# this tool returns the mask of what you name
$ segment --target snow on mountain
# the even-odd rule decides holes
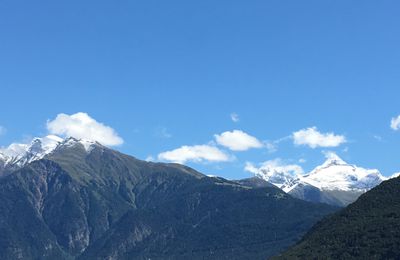
[[[400,172],[394,174],[389,178],[396,178],[400,176]]]
[[[78,139],[71,137],[70,137],[66,139],[59,145],[60,149],[62,147],[72,147],[76,145],[82,145],[86,151],[87,152],[89,153],[94,147],[96,145],[102,145],[97,142],[86,139]]]
[[[28,144],[14,143],[5,148],[0,148],[0,156],[5,166],[12,164],[12,165],[21,166],[31,162],[42,158],[46,155],[52,152],[63,140],[62,138],[52,135],[41,138],[35,138]]]
[[[8,169],[14,170],[20,168],[29,163],[43,158],[47,155],[51,153],[58,148],[66,146],[74,146],[78,144],[83,146],[85,150],[89,153],[95,145],[101,145],[96,142],[88,140],[80,139],[79,140],[71,137],[66,139],[63,139],[57,136],[53,135],[49,135],[41,138],[34,138],[31,142],[27,144],[19,143],[14,143],[5,148],[0,148],[0,175]]]
[[[353,190],[366,191],[378,185],[387,178],[381,175],[379,171],[375,169],[366,169],[349,164],[344,161],[335,154],[329,154],[327,160],[322,165],[317,167],[308,174],[299,177],[299,182],[311,185],[320,189],[321,190],[342,190],[346,191]]]
[[[379,171],[375,169],[366,169],[349,164],[333,153],[327,154],[327,159],[323,164],[306,174],[303,173],[301,167],[297,165],[286,165],[275,160],[265,162],[258,168],[248,162],[245,169],[248,171],[280,188],[287,193],[298,198],[310,201],[327,203],[339,206],[344,206],[354,201],[363,193],[378,185],[387,178],[381,175]]]
[[[246,164],[245,170],[254,174],[258,177],[270,183],[283,190],[288,189],[292,186],[296,184],[296,180],[298,175],[302,174],[303,172],[302,168],[296,165],[285,165],[279,158],[274,160],[266,161],[258,168],[252,164],[248,162]]]

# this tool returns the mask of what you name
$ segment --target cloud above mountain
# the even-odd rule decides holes
[[[169,161],[183,164],[190,161],[193,162],[206,162],[204,161],[213,162],[224,162],[229,161],[233,158],[221,150],[217,147],[210,145],[202,145],[186,146],[186,145],[179,148],[169,151],[164,152],[159,154],[158,157],[159,160]]]
[[[214,135],[216,142],[220,145],[228,148],[233,151],[244,151],[248,150],[252,148],[262,148],[264,144],[255,137],[248,134],[240,130],[234,130],[232,131],[226,131],[219,135]]]
[[[57,135],[65,137],[73,137],[79,139],[86,139],[99,142],[100,143],[107,146],[112,146],[121,145],[124,141],[117,133],[113,128],[95,120],[86,113],[80,112],[75,114],[69,115],[62,113],[57,115],[55,119],[47,121],[47,129],[51,135],[52,134]]]
[[[391,121],[390,127],[394,130],[396,130],[394,131],[400,130],[400,114],[399,116],[392,118]]]
[[[331,132],[327,133],[322,133],[318,131],[317,127],[309,127],[311,128],[302,129],[293,133],[292,136],[295,145],[299,146],[304,145],[314,149],[318,147],[336,147],[342,144],[347,142],[345,135],[337,135]]]

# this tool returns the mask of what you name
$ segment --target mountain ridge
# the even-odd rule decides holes
[[[146,162],[97,144],[86,147],[78,141],[72,139],[43,158],[27,164],[20,169],[0,178],[0,231],[0,258],[11,259],[20,257],[26,259],[189,259],[241,259],[245,258],[264,259],[281,251],[295,242],[318,220],[338,209],[322,204],[315,204],[295,199],[275,187],[255,188],[221,178],[210,178],[184,165]]]

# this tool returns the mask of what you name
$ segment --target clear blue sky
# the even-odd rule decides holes
[[[218,146],[222,150],[236,158],[229,162],[187,162],[191,166],[206,173],[235,179],[251,175],[243,170],[246,161],[257,163],[278,158],[290,163],[298,163],[299,158],[307,161],[301,165],[307,171],[324,161],[323,150],[335,151],[345,160],[367,168],[379,168],[385,176],[400,171],[400,132],[390,128],[390,120],[400,114],[400,1],[394,1],[207,1],[143,1],[36,1],[0,0],[0,87],[1,103],[0,124],[5,130],[0,136],[0,146],[6,146],[12,142],[47,134],[46,121],[54,119],[59,113],[73,114],[77,112],[85,112],[98,121],[112,127],[125,141],[117,149],[143,159],[187,145],[208,144],[218,134],[236,129],[241,130],[263,141],[284,138],[301,129],[316,126],[321,133],[332,132],[346,137],[347,143],[331,148],[312,148],[305,146],[295,146],[290,138],[279,143],[276,151],[272,153],[263,148],[237,152]],[[239,114],[240,122],[233,122],[229,116],[233,112]]]

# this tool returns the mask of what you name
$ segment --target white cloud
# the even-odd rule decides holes
[[[292,137],[295,145],[306,145],[312,148],[323,147],[337,147],[343,143],[347,142],[345,136],[341,135],[336,135],[333,133],[320,133],[316,127],[311,127],[309,128],[303,129],[293,133]]]
[[[227,131],[219,135],[214,135],[215,139],[218,144],[226,147],[233,151],[244,151],[248,150],[252,148],[259,148],[263,147],[263,144],[256,138],[240,130],[235,130],[231,131]]]
[[[0,127],[0,135],[4,135],[7,131],[5,127],[1,126]]]
[[[394,130],[400,130],[400,115],[391,119],[391,123],[390,127]]]
[[[192,146],[183,146],[174,150],[163,152],[158,155],[158,159],[161,160],[169,161],[183,164],[184,163],[189,161],[198,162],[202,162],[206,161],[211,162],[223,162],[232,160],[230,156],[214,146],[208,145],[196,145]]]
[[[53,120],[48,120],[47,124],[47,128],[49,133],[62,136],[73,137],[79,139],[86,139],[96,141],[104,145],[111,146],[119,145],[123,143],[123,139],[119,136],[114,129],[102,123],[98,122],[92,118],[86,113],[79,112],[75,114],[69,115],[61,113]]]
[[[258,174],[261,172],[274,172],[272,171],[288,173],[295,176],[296,175],[300,175],[304,173],[304,171],[300,165],[294,164],[287,164],[282,160],[278,158],[277,159],[265,161],[266,162],[261,163],[260,167],[256,167],[254,164],[247,162],[245,167],[245,171],[252,172],[250,173]]]
[[[239,115],[236,113],[231,113],[230,116],[232,121],[235,122],[235,123],[240,121]]]

